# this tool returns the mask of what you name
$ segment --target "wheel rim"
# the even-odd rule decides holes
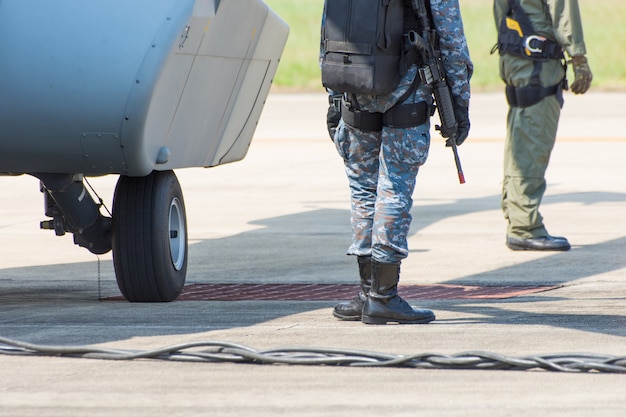
[[[177,197],[171,201],[169,213],[169,245],[172,264],[177,271],[181,270],[184,264],[185,256],[185,244],[186,240],[185,231],[185,224],[183,210],[180,202]]]

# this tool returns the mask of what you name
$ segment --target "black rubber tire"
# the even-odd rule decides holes
[[[113,217],[112,248],[114,268],[119,289],[127,300],[133,302],[167,302],[175,300],[183,289],[186,276],[188,247],[186,215],[181,187],[173,171],[155,171],[145,177],[136,177],[120,176],[116,186],[113,204]]]

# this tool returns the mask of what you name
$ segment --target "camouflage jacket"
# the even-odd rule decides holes
[[[440,49],[447,80],[450,87],[452,95],[459,97],[469,105],[470,91],[470,81],[473,71],[473,65],[471,61],[468,47],[464,32],[460,9],[458,0],[430,0],[433,23],[439,37]]]

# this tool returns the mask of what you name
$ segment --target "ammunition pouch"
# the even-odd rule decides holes
[[[423,124],[429,119],[430,114],[427,102],[419,102],[410,104],[396,105],[383,114],[383,125],[394,128],[406,128],[415,127]]]
[[[374,112],[369,112],[355,109],[343,100],[341,115],[344,123],[354,128],[368,132],[380,132],[384,126],[395,128],[407,128],[419,126],[425,123],[431,115],[429,107],[426,102],[421,102],[408,104],[396,105],[384,113]]]
[[[518,107],[522,108],[529,107],[538,103],[545,98],[552,95],[556,95],[561,107],[563,104],[563,97],[562,93],[565,82],[561,82],[556,85],[548,87],[544,87],[535,85],[531,85],[524,87],[515,87],[507,85],[505,90],[508,103],[511,107]]]
[[[383,113],[363,111],[354,108],[343,99],[341,109],[341,116],[345,124],[363,131],[370,132],[381,132],[383,125]]]

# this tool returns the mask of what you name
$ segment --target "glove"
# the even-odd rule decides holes
[[[328,95],[329,106],[327,112],[327,127],[329,135],[332,141],[334,141],[334,138],[337,127],[341,118],[341,101],[342,95],[341,93],[337,93],[331,90],[328,90],[329,96]]]
[[[583,55],[580,55],[572,57],[571,63],[573,67],[574,75],[575,79],[571,86],[571,91],[575,94],[583,94],[589,89],[593,77],[586,57]]]
[[[456,146],[460,146],[467,138],[469,134],[470,126],[469,113],[469,109],[467,105],[458,97],[454,97],[452,98],[454,114],[457,122],[457,133],[455,139]],[[452,146],[451,139],[446,140],[446,146]]]

